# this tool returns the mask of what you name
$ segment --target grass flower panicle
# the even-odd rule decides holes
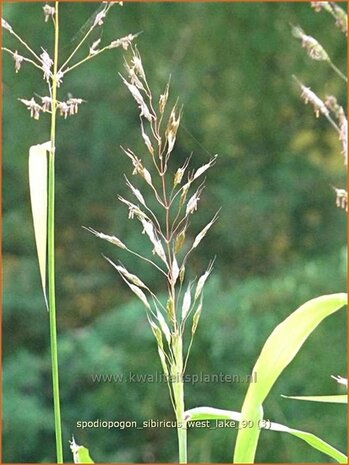
[[[348,149],[347,118],[344,110],[342,106],[338,104],[336,97],[331,95],[326,97],[324,102],[320,97],[309,88],[305,86],[296,76],[292,77],[301,89],[301,97],[307,105],[309,102],[313,107],[316,117],[321,115],[325,116],[328,121],[337,133],[342,147],[341,153],[343,154],[344,161],[344,165],[347,166],[348,160]],[[309,56],[314,59],[327,61],[335,72],[344,80],[347,82],[346,76],[334,65],[329,57],[320,44],[316,40],[309,36],[305,35],[301,28],[292,26],[292,32],[295,37],[302,39],[302,44],[307,50]],[[317,11],[324,9],[336,17],[338,21],[343,20],[343,10],[332,2],[312,2],[311,6]],[[347,191],[344,189],[333,188],[336,194],[336,206],[348,211]]]
[[[91,25],[83,37],[63,64],[59,68],[59,2],[55,1],[54,7],[48,4],[43,5],[44,20],[47,24],[52,18],[54,42],[52,58],[45,48],[41,46],[42,52],[39,57],[31,46],[21,37],[17,34],[13,27],[2,17],[2,28],[13,36],[30,56],[26,56],[2,46],[2,50],[11,55],[15,63],[15,73],[19,72],[24,62],[33,65],[42,75],[48,90],[48,95],[41,97],[41,105],[33,98],[29,99],[19,98],[18,100],[26,106],[33,120],[39,120],[41,112],[50,114],[50,142],[31,147],[29,151],[29,167],[30,189],[37,252],[45,302],[49,311],[52,381],[57,463],[63,463],[63,453],[60,402],[57,335],[56,322],[55,275],[55,230],[54,226],[55,204],[55,192],[56,118],[57,114],[65,118],[75,115],[78,111],[79,107],[85,100],[79,98],[71,97],[66,101],[59,101],[57,97],[57,90],[62,84],[66,73],[76,68],[88,60],[107,50],[121,46],[126,50],[136,35],[131,34],[99,49],[99,42],[92,44],[88,56],[68,67],[76,53],[89,37],[92,31],[103,23],[108,12],[115,2],[103,2]],[[100,234],[95,231],[90,231],[122,248],[127,248],[124,244],[116,238]],[[132,290],[147,304],[146,298],[137,286],[126,281],[130,284]],[[48,290],[48,303],[46,299],[46,279]],[[46,273],[46,260],[47,262],[47,276]],[[39,210],[40,215],[36,214]]]
[[[336,206],[343,209],[347,212],[348,210],[348,195],[346,190],[344,189],[338,189],[334,187],[333,188],[336,194]]]
[[[292,35],[296,38],[301,39],[302,46],[306,51],[309,57],[314,60],[319,61],[324,61],[328,63],[331,68],[335,71],[338,76],[346,82],[347,82],[347,78],[333,62],[328,54],[321,44],[313,37],[304,33],[304,31],[299,26],[295,26],[291,24]]]
[[[292,26],[292,34],[297,38],[301,39],[302,43],[302,47],[306,50],[307,53],[310,58],[319,61],[328,61],[329,57],[327,53],[320,43],[316,39],[309,35],[305,34],[303,30],[298,26]]]
[[[143,192],[132,184],[125,175],[126,183],[139,205],[119,196],[119,200],[126,205],[129,211],[129,219],[137,219],[142,227],[142,233],[148,238],[152,248],[153,259],[151,260],[129,249],[114,236],[108,236],[88,228],[94,235],[113,243],[144,260],[161,272],[164,278],[168,292],[165,306],[161,301],[138,276],[128,271],[122,264],[117,265],[107,258],[131,290],[144,304],[147,318],[156,341],[161,364],[167,379],[170,398],[176,416],[179,447],[179,460],[182,464],[187,462],[186,425],[184,414],[184,390],[183,377],[194,335],[198,325],[202,309],[203,291],[204,286],[213,266],[212,261],[207,270],[198,280],[195,287],[195,280],[187,283],[185,293],[182,293],[185,277],[185,267],[189,255],[202,241],[217,218],[218,214],[196,235],[186,254],[182,253],[189,225],[189,218],[198,208],[198,203],[204,188],[204,183],[200,184],[192,195],[187,199],[192,184],[215,164],[216,156],[199,168],[187,174],[187,182],[182,183],[190,161],[190,156],[183,165],[176,169],[170,166],[170,157],[173,152],[181,119],[182,111],[177,109],[177,103],[170,109],[166,126],[162,130],[162,122],[166,114],[169,95],[169,82],[160,98],[157,111],[153,104],[154,99],[146,77],[141,57],[137,48],[131,46],[131,58],[125,61],[126,76],[119,75],[138,106],[142,139],[150,157],[147,162],[152,168],[147,168],[143,162],[131,149],[121,147],[126,156],[130,159],[133,167],[132,175],[143,179],[159,204],[160,213],[151,210],[148,206]],[[186,323],[191,320],[190,338],[187,344],[185,340]]]
[[[323,10],[327,12],[332,15],[335,19],[335,24],[341,31],[347,35],[348,27],[348,22],[347,13],[338,5],[334,2],[311,2],[311,5],[317,13]]]

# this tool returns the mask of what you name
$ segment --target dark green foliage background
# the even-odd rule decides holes
[[[290,76],[294,73],[322,97],[333,93],[345,105],[345,85],[325,64],[310,61],[290,32],[289,23],[298,24],[324,44],[336,64],[344,71],[346,52],[344,36],[325,13],[317,14],[306,3],[134,3],[112,9],[103,27],[102,42],[143,31],[137,41],[150,84],[158,97],[171,73],[172,102],[178,95],[185,110],[172,164],[179,167],[192,150],[194,167],[207,163],[210,154],[220,154],[215,167],[208,173],[207,186],[191,225],[194,237],[221,206],[220,218],[192,260],[191,278],[202,273],[211,257],[216,256],[215,269],[205,293],[205,306],[188,367],[188,373],[248,374],[273,327],[301,304],[314,296],[345,290],[345,214],[334,207],[334,194],[329,185],[344,186],[344,172],[338,137],[323,119],[316,120],[311,108],[303,105]],[[131,166],[119,147],[124,144],[143,156],[136,106],[117,74],[123,67],[123,51],[115,49],[81,67],[66,77],[58,98],[64,100],[68,93],[88,100],[77,116],[58,122],[56,202],[57,297],[65,461],[71,461],[68,441],[74,433],[77,442],[86,445],[97,462],[177,461],[175,430],[161,428],[138,430],[77,429],[77,420],[122,420],[173,419],[165,384],[138,384],[92,383],[91,374],[160,372],[155,345],[143,310],[100,254],[121,260],[159,293],[166,289],[152,270],[85,232],[82,224],[119,237],[135,248],[143,249],[139,225],[127,219],[126,209],[117,201],[116,194],[128,195],[122,173],[131,176]],[[10,55],[3,57],[3,248],[4,272],[3,321],[3,462],[54,462],[54,450],[48,330],[48,319],[41,294],[31,218],[27,174],[28,147],[48,140],[49,120],[31,121],[24,106],[16,99],[47,94],[41,75],[27,65],[16,75]],[[342,392],[329,375],[345,373],[345,315],[344,311],[328,320],[311,336],[298,356],[276,384],[265,406],[266,418],[315,433],[345,452],[346,422],[344,406],[297,403],[280,398],[280,394],[312,395]],[[43,23],[40,3],[3,3],[3,17],[39,52],[41,45],[51,53],[52,25]],[[327,462],[327,458],[290,437],[263,431],[257,457],[259,462]],[[190,430],[189,435],[189,461],[230,462],[236,430]],[[247,384],[210,384],[187,385],[187,408],[205,405],[240,410]],[[66,56],[73,47],[72,38],[98,6],[94,3],[67,3],[61,5],[61,56]],[[4,30],[4,46],[22,51],[12,37]]]

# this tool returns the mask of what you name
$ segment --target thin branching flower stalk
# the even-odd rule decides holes
[[[55,168],[56,146],[56,120],[58,114],[65,119],[76,114],[80,105],[86,101],[81,98],[71,97],[66,101],[58,100],[57,94],[66,74],[85,62],[108,50],[119,48],[126,50],[131,44],[136,35],[129,34],[125,37],[119,38],[100,48],[100,41],[91,44],[87,55],[79,61],[71,63],[77,52],[88,39],[95,28],[102,25],[108,12],[113,5],[120,2],[103,2],[86,33],[65,61],[59,67],[59,2],[55,1],[54,6],[47,4],[43,6],[44,22],[53,25],[54,46],[51,56],[49,49],[42,47],[40,53],[36,53],[33,49],[14,29],[6,20],[2,17],[2,28],[13,36],[19,42],[19,46],[23,48],[25,55],[3,46],[2,50],[10,55],[13,59],[16,73],[20,71],[23,66],[29,64],[39,70],[47,87],[47,95],[41,96],[39,102],[32,97],[19,99],[26,107],[34,120],[38,120],[42,114],[48,114],[50,118],[50,141],[30,148],[29,169],[31,199],[36,243],[43,291],[49,315],[52,378],[53,400],[57,463],[63,463],[63,455],[58,364],[58,352],[56,318],[55,283]],[[49,297],[46,301],[46,292]],[[42,189],[37,189],[38,184]],[[48,164],[46,159],[48,152]]]
[[[306,51],[309,57],[314,60],[327,62],[336,73],[342,79],[347,83],[347,78],[333,62],[327,52],[321,44],[313,37],[307,34],[298,26],[291,25],[292,33],[294,37],[300,39],[302,43],[302,46]]]
[[[317,13],[323,10],[332,15],[335,20],[336,25],[343,33],[348,34],[348,18],[347,14],[339,5],[334,2],[311,2],[311,5]]]
[[[177,103],[167,112],[169,93],[169,83],[156,104],[144,70],[141,57],[137,48],[131,45],[131,58],[125,61],[126,75],[119,75],[138,106],[141,132],[147,154],[141,158],[129,148],[121,148],[132,164],[132,175],[145,181],[145,185],[156,200],[159,206],[160,213],[153,211],[148,205],[145,194],[125,176],[126,183],[134,200],[129,200],[119,196],[119,200],[127,207],[129,219],[137,221],[140,225],[142,233],[147,237],[151,246],[153,257],[150,259],[129,248],[124,242],[114,235],[107,235],[90,228],[86,228],[93,234],[140,258],[155,267],[166,284],[167,292],[166,302],[155,294],[144,281],[124,267],[121,262],[117,265],[110,258],[105,257],[132,291],[144,305],[148,321],[155,338],[162,368],[167,380],[170,399],[176,416],[178,437],[179,463],[187,463],[187,435],[184,399],[184,375],[190,351],[202,311],[204,286],[213,268],[213,260],[209,265],[206,271],[196,280],[185,282],[186,268],[189,257],[204,239],[217,219],[219,214],[214,215],[210,222],[190,241],[186,241],[191,216],[197,211],[204,186],[202,181],[190,195],[191,189],[215,163],[216,156],[212,157],[208,162],[196,170],[188,171],[189,157],[184,164],[176,169],[171,166],[170,159],[174,148],[182,114],[182,110]]]
[[[301,90],[301,97],[305,103],[312,105],[315,115],[317,118],[321,115],[325,117],[337,133],[342,148],[341,152],[343,156],[344,166],[346,167],[348,163],[348,124],[346,115],[344,109],[333,95],[328,95],[325,99],[321,99],[311,88],[306,86],[294,75],[293,78]],[[328,54],[319,42],[311,36],[306,35],[300,27],[291,25],[293,35],[297,38],[301,39],[302,45],[306,50],[309,57],[315,60],[328,62],[337,75],[347,82],[347,78],[332,62]],[[347,16],[343,9],[333,2],[310,2],[316,12],[324,10],[331,14],[336,20],[336,24],[347,36]],[[336,196],[336,206],[348,212],[348,195],[346,190],[332,186]]]

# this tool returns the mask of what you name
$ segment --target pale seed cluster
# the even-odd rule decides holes
[[[98,237],[112,243],[144,260],[156,268],[164,278],[168,289],[167,303],[162,302],[137,275],[129,272],[122,264],[116,264],[107,258],[131,290],[145,306],[148,320],[156,340],[163,369],[166,375],[183,374],[193,338],[197,328],[202,310],[203,288],[212,270],[213,261],[198,280],[191,280],[185,286],[186,265],[189,256],[199,245],[217,219],[217,213],[212,219],[197,235],[186,242],[190,218],[197,210],[204,187],[203,181],[190,196],[190,191],[196,181],[214,165],[216,156],[196,170],[189,171],[190,156],[178,169],[170,168],[170,159],[174,149],[182,113],[176,103],[169,111],[166,117],[169,94],[169,83],[159,98],[157,105],[148,84],[141,57],[136,47],[131,47],[131,58],[125,60],[126,76],[120,75],[123,82],[138,106],[141,134],[147,154],[139,156],[129,148],[120,147],[132,163],[132,175],[144,181],[148,188],[159,204],[161,215],[150,209],[143,193],[126,178],[126,184],[134,198],[133,202],[120,196],[119,200],[127,207],[129,219],[137,221],[141,227],[141,233],[147,237],[151,246],[153,259],[149,259],[132,250],[122,241],[115,236],[109,236],[91,229],[88,230]],[[190,322],[190,341],[186,348],[187,353],[185,363],[179,360],[178,347],[182,347],[182,340],[187,322]],[[175,405],[176,401],[175,393],[170,386],[171,399]]]
[[[310,103],[314,110],[316,117],[323,115],[337,132],[342,148],[342,153],[344,160],[344,165],[347,166],[348,162],[348,124],[346,115],[342,106],[338,104],[337,99],[333,96],[328,96],[323,100],[308,87],[307,87],[294,76],[293,77],[301,90],[301,97],[306,104]],[[328,54],[319,42],[311,36],[305,34],[300,27],[291,25],[293,35],[297,38],[301,39],[302,45],[306,50],[309,57],[315,60],[328,62],[337,75],[347,82],[347,78],[332,62]],[[324,10],[330,13],[336,20],[336,24],[341,30],[347,34],[347,15],[343,9],[333,2],[311,2],[311,6],[317,12]],[[333,188],[336,194],[336,206],[348,211],[347,191],[344,189]]]
[[[301,39],[302,45],[305,49],[307,53],[310,58],[319,61],[328,61],[329,57],[327,53],[320,43],[316,39],[309,35],[305,34],[303,30],[298,26],[292,26],[292,32],[295,37]]]
[[[36,120],[38,120],[40,116],[40,112],[47,113],[52,113],[52,98],[48,96],[44,96],[39,98],[41,98],[41,104],[37,103],[33,96],[30,100],[22,99],[17,99],[20,101],[26,106],[30,113],[30,116]],[[70,97],[67,101],[56,101],[57,108],[61,117],[62,115],[65,119],[69,116],[74,115],[78,113],[78,108],[81,103],[85,102],[83,99]]]
[[[294,76],[295,81],[297,82],[301,89],[301,97],[307,105],[308,102],[313,106],[316,117],[319,117],[320,114],[324,115],[335,129],[341,142],[344,165],[347,166],[348,162],[348,136],[347,132],[348,124],[346,116],[343,107],[338,104],[337,99],[333,96],[326,96],[325,102],[317,96],[310,88],[305,86]],[[336,195],[336,205],[341,208],[347,211],[348,207],[347,202],[347,193],[345,189],[340,189],[334,188]]]
[[[29,63],[41,71],[44,81],[48,84],[49,96],[41,97],[41,103],[37,102],[33,96],[31,99],[18,99],[26,106],[30,113],[30,116],[36,120],[40,119],[40,113],[52,113],[54,105],[60,116],[65,118],[74,115],[78,112],[79,105],[85,101],[80,98],[70,98],[66,101],[52,101],[52,88],[54,84],[58,87],[62,84],[64,77],[68,72],[90,59],[107,50],[121,47],[126,51],[134,39],[137,35],[130,34],[126,36],[112,41],[110,44],[100,47],[101,38],[90,45],[88,53],[83,59],[70,66],[70,62],[80,48],[95,28],[102,25],[109,10],[115,4],[122,5],[122,2],[102,2],[102,6],[96,15],[89,29],[83,38],[61,67],[57,67],[57,71],[54,75],[53,68],[54,62],[48,51],[42,47],[42,52],[38,54],[16,33],[12,27],[6,20],[2,18],[2,28],[12,34],[29,54],[28,56],[23,55],[16,50],[14,51],[4,47],[2,49],[11,55],[14,61],[15,71],[17,74],[21,69],[23,63]],[[51,21],[55,23],[56,9],[52,6],[46,3],[43,7],[44,19],[45,24]]]
[[[334,2],[311,2],[311,5],[317,13],[323,10],[329,13],[334,17],[336,26],[343,32],[347,35],[348,29],[348,20],[347,13],[340,7]]]

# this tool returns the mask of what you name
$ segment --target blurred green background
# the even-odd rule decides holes
[[[204,309],[188,365],[188,373],[221,373],[246,375],[250,372],[263,344],[275,325],[309,298],[346,289],[345,213],[335,207],[335,196],[330,186],[344,187],[345,177],[339,139],[325,119],[316,119],[311,107],[305,106],[291,77],[293,73],[322,97],[332,93],[345,105],[345,85],[325,63],[311,61],[291,34],[289,23],[298,24],[322,43],[340,70],[346,70],[346,40],[329,15],[314,12],[307,3],[132,3],[112,8],[100,33],[104,43],[142,30],[137,42],[154,95],[160,95],[170,74],[172,103],[178,96],[185,109],[172,162],[177,168],[192,151],[193,167],[207,163],[210,154],[219,154],[215,167],[209,171],[198,212],[192,218],[191,233],[194,237],[220,207],[220,218],[191,260],[190,276],[201,275],[211,258],[216,256],[215,268],[205,291]],[[70,93],[87,101],[76,116],[58,122],[56,200],[56,253],[59,351],[65,460],[71,461],[68,441],[73,433],[78,444],[86,444],[96,462],[176,462],[176,431],[162,428],[138,430],[77,429],[77,420],[122,420],[173,419],[165,384],[142,384],[92,383],[93,373],[154,373],[161,370],[153,337],[142,308],[101,254],[122,260],[129,270],[134,271],[156,292],[162,293],[166,286],[150,268],[87,233],[81,225],[116,235],[141,252],[140,231],[117,199],[117,194],[129,196],[123,176],[133,170],[120,144],[143,154],[136,105],[117,74],[123,70],[123,51],[116,48],[68,74],[58,94],[62,101]],[[29,200],[27,164],[29,146],[49,140],[49,121],[44,116],[35,122],[17,99],[47,94],[41,74],[26,64],[17,75],[9,54],[3,55],[3,251],[4,275],[3,316],[3,462],[51,462],[55,460],[47,315],[41,292]],[[343,405],[299,403],[281,398],[279,394],[314,395],[344,392],[330,377],[331,373],[345,375],[346,320],[344,310],[321,325],[276,384],[264,407],[266,418],[315,433],[345,452],[346,448],[346,413]],[[43,22],[42,3],[3,3],[3,16],[39,53],[42,46],[52,55],[52,24]],[[328,462],[327,457],[307,447],[297,439],[263,431],[257,455],[258,462]],[[194,462],[230,462],[236,430],[189,430],[189,461]],[[247,384],[201,383],[186,388],[186,408],[205,405],[240,410]],[[61,4],[61,56],[65,58],[77,43],[75,36],[99,4],[83,2]],[[3,45],[21,53],[24,49],[4,30]]]

